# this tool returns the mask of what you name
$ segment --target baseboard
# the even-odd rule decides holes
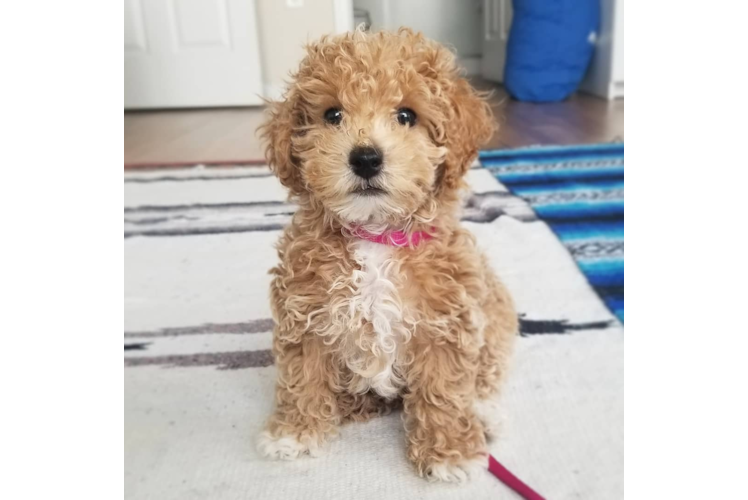
[[[580,90],[590,94],[595,95],[604,99],[611,100],[620,98],[624,98],[624,81],[599,81],[590,78],[583,81],[578,90]]]
[[[609,98],[610,99],[624,98],[624,81],[615,81],[610,83]]]

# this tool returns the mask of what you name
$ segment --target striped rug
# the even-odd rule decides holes
[[[416,476],[406,458],[404,429],[397,413],[365,423],[345,425],[321,457],[288,463],[271,463],[257,455],[253,442],[273,407],[276,372],[270,350],[272,338],[268,269],[276,263],[275,243],[297,207],[286,201],[286,193],[267,168],[235,166],[125,173],[124,184],[125,323],[124,334],[125,498],[135,500],[222,499],[355,500],[509,499],[516,497],[488,473],[463,486],[431,484]],[[489,449],[507,467],[549,499],[617,499],[623,496],[623,333],[621,325],[592,290],[565,248],[525,200],[514,195],[477,162],[467,177],[472,192],[466,193],[463,223],[472,232],[515,298],[521,317],[521,333],[503,397],[504,433]]]
[[[624,318],[624,146],[622,143],[559,147],[539,147],[481,152],[480,160],[509,190],[529,203],[538,217],[547,223],[567,248],[593,287],[613,313],[623,322]]]

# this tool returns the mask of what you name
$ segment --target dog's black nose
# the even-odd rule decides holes
[[[381,171],[383,161],[381,152],[375,147],[357,147],[352,150],[349,157],[349,164],[355,174],[360,177],[367,179],[374,177]]]

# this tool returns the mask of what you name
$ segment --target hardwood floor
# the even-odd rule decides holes
[[[226,109],[142,111],[124,113],[124,166],[146,166],[263,161],[262,146],[255,133],[263,118],[263,110],[259,108],[232,108]],[[548,104],[535,104],[518,102],[510,99],[502,87],[479,80],[472,83],[480,89],[494,91],[491,102],[499,124],[499,131],[485,148],[492,149],[537,145],[558,145],[606,142],[624,139],[624,100],[608,101],[584,94],[576,94],[564,102]]]
[[[263,118],[263,108],[232,108],[228,109],[173,110],[124,112],[124,165],[145,165],[183,163],[192,164],[214,162],[229,162],[263,159],[263,154],[261,144],[255,133]]]
[[[501,87],[495,87],[491,102],[496,117],[499,123],[499,130],[484,149],[497,149],[536,145],[563,145],[623,141],[624,137],[624,100],[607,101],[584,93],[575,94],[565,101],[557,103],[534,104],[512,100]]]

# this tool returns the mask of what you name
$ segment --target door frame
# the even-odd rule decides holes
[[[336,35],[355,30],[354,21],[353,0],[333,0],[334,23]]]

